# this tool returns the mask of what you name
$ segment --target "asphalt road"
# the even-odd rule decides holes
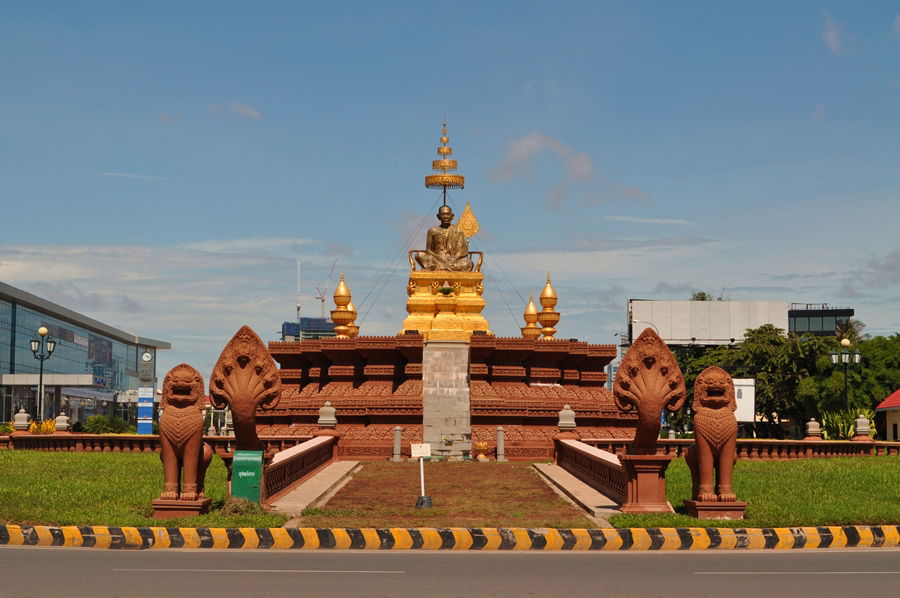
[[[0,597],[63,596],[67,598],[119,596],[264,597],[281,596],[340,597],[378,597],[385,596],[486,598],[495,596],[651,597],[777,598],[872,596],[895,595],[900,587],[900,549],[876,549],[781,551],[576,553],[542,552],[433,552],[277,551],[161,550],[131,551],[21,547],[0,547]]]

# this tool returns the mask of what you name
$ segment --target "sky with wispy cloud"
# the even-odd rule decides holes
[[[186,360],[208,375],[223,345],[243,323],[273,341],[283,321],[294,318],[296,260],[300,259],[302,313],[319,315],[318,288],[330,295],[342,269],[360,313],[361,334],[388,335],[398,332],[405,313],[406,250],[423,246],[425,230],[436,223],[437,192],[424,188],[444,117],[466,187],[449,195],[457,215],[469,201],[482,227],[471,248],[485,251],[487,316],[496,334],[517,335],[529,293],[539,293],[549,270],[560,297],[559,336],[613,344],[624,327],[627,298],[685,299],[696,288],[737,299],[851,305],[874,335],[900,332],[900,6],[895,2],[626,3],[604,2],[307,3],[275,2],[247,6],[218,2],[120,2],[38,3],[11,0],[0,23],[0,208],[0,280],[136,334],[170,341],[174,347],[160,356],[161,371]]]

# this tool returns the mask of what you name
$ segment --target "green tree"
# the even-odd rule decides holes
[[[848,318],[845,320],[841,319],[836,321],[835,330],[835,336],[841,339],[846,338],[850,340],[852,344],[856,344],[865,339],[869,339],[869,335],[862,333],[865,327],[864,323],[857,319]]]

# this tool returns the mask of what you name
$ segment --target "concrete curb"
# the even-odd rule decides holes
[[[114,549],[212,548],[225,549],[250,549],[481,550],[697,550],[900,547],[900,526],[834,526],[779,528],[663,528],[583,529],[465,528],[198,528],[0,525],[0,545],[88,547]]]

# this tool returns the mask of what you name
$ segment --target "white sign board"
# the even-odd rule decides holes
[[[138,399],[148,399],[153,400],[153,387],[139,387],[137,393]]]
[[[734,378],[735,394],[737,406],[735,413],[736,418],[738,422],[755,422],[755,379],[744,379]]]
[[[411,446],[411,458],[431,457],[431,445],[428,443],[420,443],[422,444],[413,443]]]
[[[786,331],[788,327],[789,302],[700,301],[673,301],[628,299],[628,317],[632,340],[637,338],[644,329],[649,327],[655,330],[667,345],[726,345],[742,341],[746,330],[770,323]]]

